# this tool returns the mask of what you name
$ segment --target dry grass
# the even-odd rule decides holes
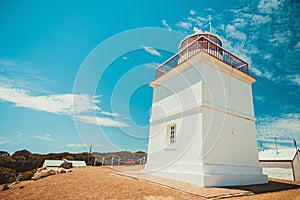
[[[135,179],[110,174],[114,169],[107,167],[87,167],[85,168],[76,168],[72,173],[54,175],[35,181],[25,181],[15,185],[11,186],[9,190],[0,192],[0,199],[44,199],[48,200],[57,199],[126,199],[165,200],[186,199],[188,200],[199,199],[205,199],[205,198],[164,187]],[[274,192],[263,193],[249,196],[237,197],[232,199],[300,199],[300,183],[292,182],[287,183],[298,186],[296,189],[292,189]],[[21,185],[24,188],[20,189]]]

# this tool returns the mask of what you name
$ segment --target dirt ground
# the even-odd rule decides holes
[[[65,174],[60,174],[51,176],[34,181],[25,181],[15,185],[11,186],[9,190],[4,191],[0,191],[0,199],[25,199],[45,199],[49,200],[56,199],[123,199],[165,200],[186,199],[190,200],[199,199],[206,199],[202,197],[186,193],[144,181],[139,180],[115,175],[110,173],[115,170],[109,167],[86,167],[84,168],[77,168],[72,172]],[[226,199],[279,199],[287,199],[300,199],[300,182],[276,180],[271,180],[271,184],[269,184],[268,188],[250,186],[246,186],[241,189],[246,189],[256,194],[255,195],[230,198]],[[283,187],[279,186],[289,186],[282,190]],[[265,191],[272,191],[272,187],[276,191],[270,192]]]

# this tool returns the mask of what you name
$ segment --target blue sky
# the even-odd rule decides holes
[[[74,152],[83,152],[92,143],[94,151],[147,150],[148,123],[152,97],[152,89],[146,84],[155,78],[154,68],[169,58],[176,50],[180,39],[193,32],[194,25],[199,28],[208,23],[208,15],[212,15],[213,32],[221,36],[224,47],[250,64],[250,73],[258,79],[253,86],[255,113],[257,120],[257,138],[266,146],[273,147],[273,137],[277,137],[281,145],[292,146],[291,139],[296,139],[300,147],[300,68],[298,59],[300,55],[300,27],[299,22],[300,2],[289,0],[221,1],[204,1],[200,0],[180,1],[98,1],[35,1],[9,1],[1,0],[0,5],[0,86],[0,149],[12,152],[24,148],[34,152],[42,153],[67,151]]]

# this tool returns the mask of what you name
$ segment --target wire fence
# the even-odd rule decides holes
[[[104,166],[113,166],[132,165],[145,165],[146,161],[146,157],[140,158],[134,160],[134,159],[123,158],[119,157],[113,157],[110,159],[105,159],[103,156],[102,159],[98,161],[99,160],[95,159],[95,163],[98,162],[102,163],[99,165]]]

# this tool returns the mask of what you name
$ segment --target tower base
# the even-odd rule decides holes
[[[218,165],[201,165],[201,168],[196,169],[190,165],[181,164],[176,166],[170,166],[163,169],[157,170],[153,169],[151,170],[146,164],[144,172],[149,174],[171,179],[175,180],[182,181],[197,185],[201,187],[211,187],[234,186],[249,185],[260,184],[264,184],[268,183],[267,175],[262,174],[262,169],[258,166],[252,166]],[[198,164],[193,166],[199,166]]]

